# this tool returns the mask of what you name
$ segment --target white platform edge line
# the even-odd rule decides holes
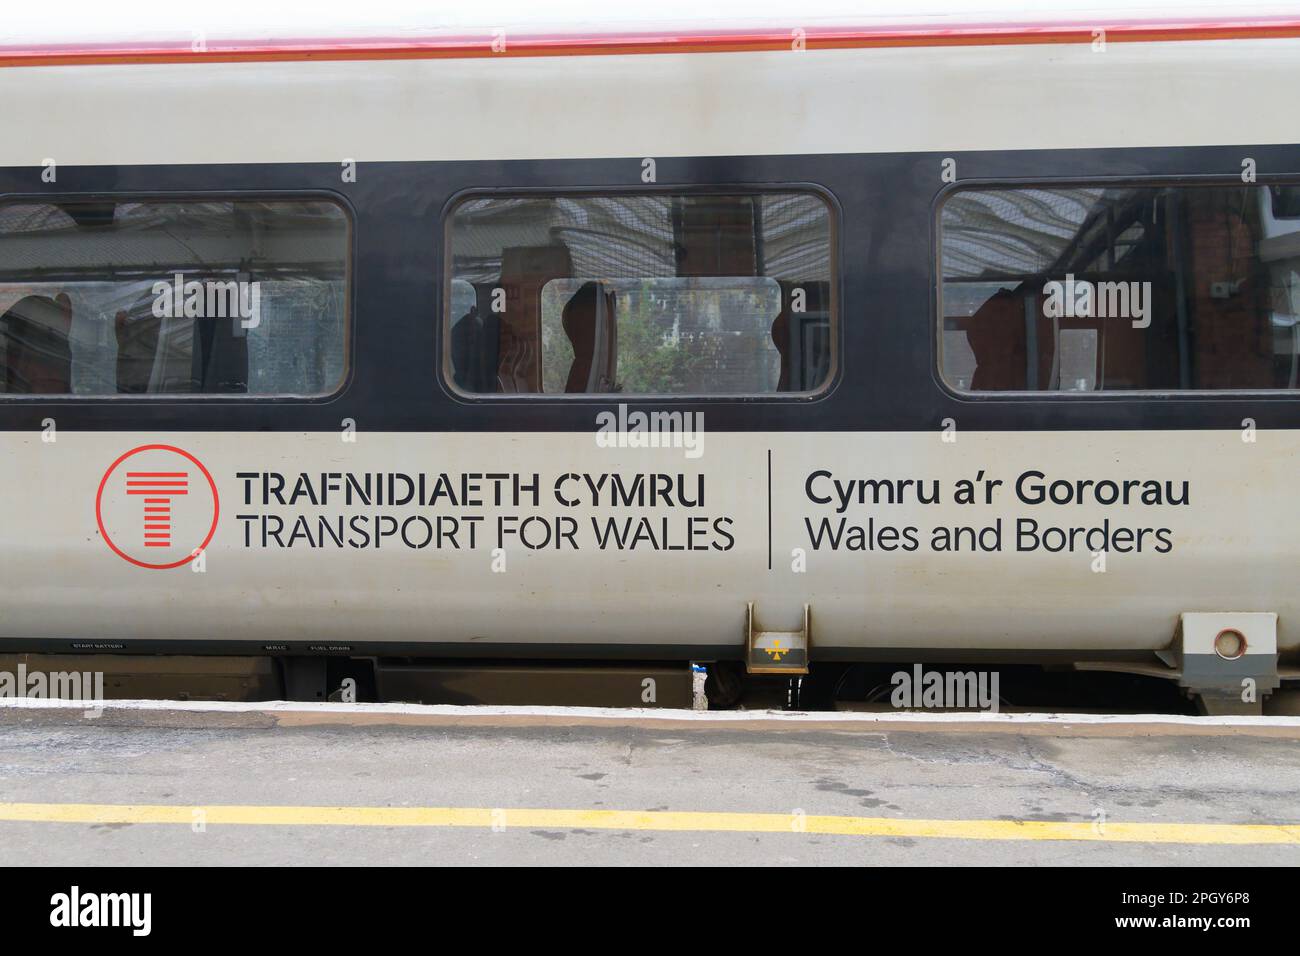
[[[143,700],[84,701],[37,698],[0,698],[0,710],[57,710],[174,711],[194,713],[296,713],[470,717],[537,717],[604,720],[614,722],[631,720],[694,721],[706,723],[741,723],[759,720],[796,724],[803,723],[888,724],[905,723],[962,724],[1138,724],[1195,726],[1300,727],[1300,716],[1197,716],[1150,714],[1099,714],[1035,713],[1021,714],[901,712],[897,713],[752,711],[700,711],[660,708],[613,708],[541,706],[484,706],[272,701],[262,702],[230,702]]]

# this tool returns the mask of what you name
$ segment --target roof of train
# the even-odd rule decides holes
[[[798,30],[807,48],[965,44],[1076,42],[1102,27],[1113,41],[1300,36],[1300,2],[1196,2],[1192,0],[1061,0],[1027,13],[1023,0],[752,0],[657,0],[652,4],[620,5],[583,0],[481,0],[475,4],[433,5],[412,0],[323,0],[309,8],[282,0],[229,0],[204,8],[180,8],[171,0],[127,0],[109,5],[95,0],[75,0],[70,4],[21,4],[7,11],[0,25],[0,65],[19,66],[63,63],[403,56],[544,55],[785,49]]]

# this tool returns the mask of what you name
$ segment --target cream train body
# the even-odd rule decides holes
[[[194,412],[197,397],[131,418],[145,401],[4,398],[0,451],[8,505],[0,530],[0,636],[10,650],[338,649],[684,659],[740,655],[750,602],[766,627],[795,629],[810,606],[814,662],[954,651],[1079,659],[1142,656],[1169,646],[1183,613],[1276,612],[1279,651],[1300,651],[1299,437],[1294,397],[1263,406],[1222,404],[1173,428],[1130,417],[1120,428],[1074,427],[1051,411],[987,426],[990,404],[944,389],[930,359],[916,365],[941,412],[906,428],[822,427],[819,409],[853,387],[876,412],[894,399],[868,390],[871,350],[843,347],[826,393],[800,400],[808,422],[766,430],[742,408],[699,403],[705,441],[640,448],[624,428],[601,429],[599,415],[619,415],[619,395],[586,404],[553,427],[536,414],[526,429],[471,421],[494,401],[456,394],[427,333],[427,379],[385,398],[373,365],[336,396],[242,411],[238,400]],[[441,254],[374,267],[383,210],[421,205],[433,250],[451,189],[373,196],[381,166],[403,162],[435,184],[451,164],[483,163],[464,185],[487,190],[513,187],[512,171],[532,163],[606,162],[637,189],[647,157],[664,169],[708,170],[722,184],[756,185],[749,165],[769,157],[816,156],[825,167],[890,154],[917,156],[915,178],[870,186],[883,194],[915,190],[938,203],[943,158],[957,155],[956,185],[987,156],[1013,155],[1006,177],[1053,176],[1067,151],[1225,149],[1241,152],[1300,143],[1300,38],[1248,37],[1108,43],[1102,53],[1086,42],[610,55],[99,63],[0,67],[0,97],[12,135],[0,139],[8,196],[80,195],[96,167],[116,170],[133,192],[195,191],[195,168],[213,191],[331,192],[349,209],[353,266],[396,281],[417,272],[434,288]],[[98,487],[118,456],[151,443],[183,448],[210,472],[221,510],[200,560],[161,570],[137,566],[110,550],[95,519]],[[505,497],[392,505],[268,499],[253,476],[392,474],[507,474]],[[880,316],[872,283],[896,270],[932,271],[921,257],[901,266],[875,240],[871,211],[841,187],[828,188],[839,235],[839,323],[856,329]],[[350,320],[358,357],[382,337],[385,322],[443,328],[442,285],[424,301],[371,303],[383,278],[355,282]],[[610,505],[583,477],[670,475],[674,500]],[[507,5],[478,19],[530,36],[590,18],[591,4],[563,4],[543,15]],[[792,17],[761,4],[745,24],[771,33],[852,23],[853,11],[816,3]],[[933,354],[933,283],[910,300],[917,354]],[[428,426],[383,427],[414,396],[437,402]],[[406,24],[386,35],[474,34],[474,23]],[[927,490],[888,501],[854,483],[908,480]],[[277,36],[251,9],[226,21],[231,35]],[[324,34],[380,35],[380,24],[337,22]],[[37,23],[7,46],[36,46],[57,36]],[[210,135],[202,117],[238,118],[232,135]],[[1103,502],[1083,481],[1119,483],[1120,500]],[[793,161],[782,181],[824,186]],[[691,12],[669,11],[684,32],[706,30]],[[1181,398],[1151,396],[1151,422]],[[1159,3],[1146,12],[1173,21],[1182,7]],[[1136,170],[1123,156],[1104,168],[1115,176]],[[1241,167],[1233,151],[1220,172],[1235,177]],[[1067,501],[1052,501],[1053,481],[1071,490]],[[585,172],[570,172],[565,187],[583,187]],[[671,397],[642,410],[675,411]]]

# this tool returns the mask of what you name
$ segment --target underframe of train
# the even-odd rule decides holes
[[[629,708],[855,710],[891,712],[898,710],[1230,714],[1300,713],[1300,667],[1278,663],[1276,614],[1259,612],[1183,613],[1168,647],[1147,657],[1063,659],[1032,652],[980,651],[872,651],[873,660],[820,659],[815,647],[812,610],[806,607],[800,631],[763,631],[749,605],[742,659],[699,661],[594,661],[438,659],[361,656],[260,656],[0,654],[0,696],[40,696],[114,699],[357,702],[374,701],[464,705],[543,705]]]

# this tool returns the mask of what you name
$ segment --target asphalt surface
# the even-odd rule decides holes
[[[966,724],[787,721],[590,720],[563,716],[415,716],[404,714],[225,713],[121,710],[113,706],[92,720],[79,711],[0,707],[0,803],[12,807],[0,826],[7,862],[33,864],[285,865],[300,864],[1099,864],[1132,866],[1300,864],[1300,829],[1266,845],[1216,842],[1191,834],[1184,843],[1045,838],[1027,827],[1025,838],[991,839],[877,835],[877,821],[1041,821],[1088,824],[1102,837],[1117,824],[1300,825],[1300,726],[1192,724]],[[492,825],[384,825],[380,810],[373,825],[120,822],[35,822],[23,815],[69,804],[176,808],[237,807],[477,808],[496,811]],[[653,811],[646,819],[674,821],[678,812],[704,813],[698,828],[676,833],[657,824],[539,825],[511,822],[521,808],[575,811]],[[789,814],[791,819],[866,818],[865,833],[756,832],[738,814]]]

